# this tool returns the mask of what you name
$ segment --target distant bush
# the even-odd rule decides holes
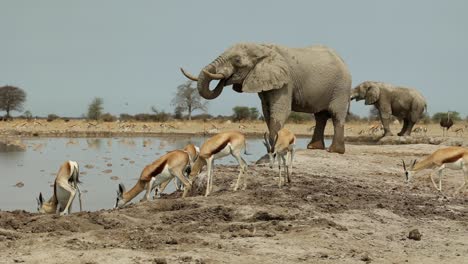
[[[127,121],[134,120],[134,117],[133,116],[129,114],[123,113],[124,114],[120,114],[119,119],[119,120],[123,121]]]
[[[200,120],[213,119],[213,116],[209,114],[197,114],[199,115],[194,115],[192,116],[192,120]]]
[[[98,97],[97,97],[93,99],[88,108],[87,118],[91,120],[99,120],[102,114],[103,106],[103,99]]]
[[[47,117],[47,122],[50,122],[60,118],[58,115],[54,114],[49,114]]]
[[[23,113],[23,117],[28,120],[31,120],[33,117],[31,111],[27,110]]]
[[[105,122],[114,122],[118,119],[115,116],[109,113],[106,113],[101,115],[101,120],[103,120]]]
[[[356,122],[361,121],[361,117],[358,115],[351,112],[350,111],[347,115],[346,120],[346,122]]]
[[[232,117],[233,121],[250,120],[254,120],[258,119],[259,113],[258,109],[254,107],[249,107],[251,108],[244,106],[237,106],[233,108],[233,112],[234,112]]]
[[[313,119],[313,115],[309,113],[294,112],[292,111],[289,116],[288,118],[288,122],[299,123],[304,123]]]
[[[425,113],[423,113],[423,117],[420,120],[420,122],[424,124],[428,124],[431,123],[432,119],[431,121],[431,118],[427,112]]]
[[[171,119],[172,117],[169,113],[163,112],[157,112],[159,113],[152,114],[144,113],[140,113],[133,116],[133,118],[129,118],[137,121],[148,122],[152,121],[153,122],[165,122]],[[121,118],[122,120],[122,116],[121,114]]]

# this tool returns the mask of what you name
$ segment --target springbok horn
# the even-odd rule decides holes
[[[266,131],[264,134],[264,144],[267,148],[267,151],[271,150],[270,149],[270,145],[268,137],[268,133]]]
[[[184,76],[193,81],[194,81],[198,82],[198,78],[185,71],[183,68],[180,68],[180,69]]]
[[[402,161],[404,170],[406,171],[406,165],[403,159]]]
[[[223,74],[217,73],[218,74],[211,73],[208,71],[204,69],[203,70],[203,71],[206,75],[212,79],[216,80],[220,80],[225,78]]]
[[[414,167],[417,161],[416,158],[413,162],[412,167]]]

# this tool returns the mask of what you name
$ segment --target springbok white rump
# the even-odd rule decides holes
[[[246,186],[245,174],[247,169],[247,163],[241,156],[242,150],[246,155],[246,143],[245,136],[241,133],[237,131],[230,131],[228,132],[222,132],[215,135],[204,142],[200,149],[200,153],[194,164],[192,171],[190,174],[190,179],[193,183],[194,180],[199,174],[205,165],[207,165],[207,180],[205,197],[211,193],[213,186],[213,172],[214,160],[219,159],[226,156],[231,155],[236,159],[240,167],[240,171],[233,191],[237,191],[242,180],[242,189],[244,190]],[[183,196],[184,198],[187,194],[190,188],[185,188]]]
[[[125,186],[121,183],[118,187],[116,203],[114,208],[123,207],[146,188],[146,192],[144,198],[141,200],[149,200],[150,194],[152,190],[159,186],[162,191],[175,176],[181,181],[186,189],[192,184],[188,179],[188,175],[191,170],[191,165],[197,154],[194,146],[189,146],[184,147],[184,150],[175,150],[167,153],[152,163],[146,166],[141,173],[140,177],[134,187],[128,191],[125,190]]]
[[[264,134],[264,144],[267,150],[269,157],[270,163],[270,167],[272,170],[276,157],[278,161],[279,179],[278,185],[280,189],[284,185],[285,180],[281,173],[281,162],[283,162],[284,167],[286,174],[288,182],[289,184],[291,181],[290,176],[292,173],[292,167],[293,159],[295,151],[296,138],[294,134],[289,130],[283,127],[277,134],[274,139],[274,142],[270,144],[268,132]]]
[[[464,174],[464,183],[458,188],[457,192],[461,191],[466,185],[468,181],[468,149],[461,147],[448,147],[437,150],[430,155],[424,159],[418,162],[415,159],[409,167],[407,167],[403,159],[403,167],[405,172],[406,182],[409,182],[415,173],[424,169],[429,169],[433,168],[438,172],[439,180],[439,186],[438,188],[433,178],[432,171],[430,177],[433,184],[436,189],[440,192],[442,191],[442,187],[441,183],[443,170],[447,168],[454,170],[463,170]]]
[[[80,211],[82,211],[82,207],[81,192],[78,185],[79,181],[79,167],[77,162],[73,161],[67,161],[62,164],[56,176],[54,183],[53,192],[53,196],[46,202],[40,192],[39,197],[37,200],[38,204],[38,212],[51,214],[56,213],[58,208],[60,215],[65,215],[71,213],[71,206],[77,192],[78,192]]]

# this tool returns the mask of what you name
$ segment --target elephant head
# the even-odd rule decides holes
[[[243,92],[254,93],[275,89],[280,89],[288,82],[289,68],[283,58],[273,46],[260,44],[246,43],[241,43],[235,45],[228,49],[212,62],[203,68],[197,78],[181,68],[182,73],[188,78],[197,82],[197,87],[201,96],[206,99],[213,99],[219,96],[225,86],[232,85],[235,91],[241,93]],[[210,90],[209,84],[213,80],[219,80],[214,90]]]
[[[365,103],[366,105],[370,105],[374,104],[379,100],[380,92],[380,88],[378,83],[374,82],[367,81],[362,83],[353,89],[351,95],[351,100],[356,99],[356,101],[359,101],[365,99]]]

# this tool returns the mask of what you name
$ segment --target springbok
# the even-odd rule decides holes
[[[246,149],[246,143],[245,136],[241,133],[237,131],[230,131],[228,132],[222,132],[213,136],[204,142],[200,149],[200,153],[194,164],[192,171],[190,174],[190,180],[193,182],[206,164],[207,166],[207,180],[205,197],[211,193],[213,186],[213,172],[214,160],[219,159],[226,156],[231,155],[236,159],[240,167],[240,171],[233,191],[237,191],[242,180],[242,189],[244,190],[246,186],[245,174],[247,170],[247,162],[242,158],[241,154],[242,150],[247,156]],[[185,187],[183,197],[185,197],[190,189]]]
[[[281,174],[281,162],[283,162],[284,167],[286,174],[288,182],[289,184],[291,181],[290,176],[292,173],[292,166],[293,158],[295,150],[296,138],[294,134],[289,130],[285,128],[282,128],[275,137],[273,144],[270,143],[268,133],[264,133],[264,144],[267,149],[270,161],[270,167],[272,170],[276,157],[278,161],[279,179],[278,185],[281,189],[285,181]]]
[[[184,185],[180,179],[176,177],[172,178],[174,179],[170,179],[165,182],[163,182],[158,186],[155,185],[151,188],[153,188],[157,187],[157,191],[155,194],[154,198],[159,198],[161,194],[172,180],[173,183],[176,191],[183,190]],[[195,161],[200,153],[200,149],[196,146],[193,144],[188,144],[183,150],[190,154],[191,160],[191,167]]]
[[[403,167],[405,172],[406,182],[408,183],[416,172],[426,169],[434,168],[438,172],[439,180],[439,186],[438,188],[435,182],[432,173],[430,175],[431,180],[435,188],[440,192],[442,192],[442,187],[441,183],[443,170],[447,168],[454,170],[463,170],[464,174],[464,183],[458,188],[457,192],[461,191],[466,185],[468,181],[468,149],[461,147],[448,147],[437,150],[423,160],[418,162],[415,159],[408,168],[403,160]]]
[[[116,203],[114,208],[123,207],[146,188],[146,192],[142,201],[149,200],[151,191],[159,186],[162,191],[175,176],[182,182],[186,189],[192,184],[187,178],[187,177],[191,170],[192,161],[197,154],[196,153],[195,148],[189,145],[184,148],[184,150],[175,150],[167,153],[152,163],[146,166],[141,173],[140,177],[134,187],[128,191],[126,191],[125,187],[121,182],[118,187]]]
[[[60,215],[65,215],[71,213],[71,205],[74,199],[77,191],[79,196],[80,211],[82,211],[82,207],[81,192],[78,185],[79,181],[79,167],[77,162],[73,161],[68,161],[62,164],[56,176],[54,183],[53,192],[53,196],[46,202],[40,192],[39,197],[37,200],[38,206],[38,212],[51,214],[56,213],[58,208]]]
[[[425,136],[427,133],[427,127],[423,126],[419,126],[415,128],[414,128],[412,132],[420,134],[423,133]]]

